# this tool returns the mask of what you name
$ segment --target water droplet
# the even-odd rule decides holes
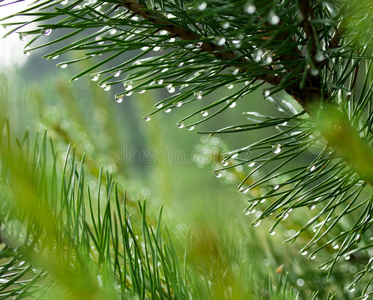
[[[63,0],[61,3],[61,5],[67,5],[69,1],[67,0]]]
[[[146,90],[142,90],[138,91],[138,94],[142,94],[146,92]]]
[[[370,297],[369,296],[368,294],[364,294],[363,298],[362,299],[362,300],[366,300]]]
[[[223,29],[228,29],[230,26],[230,22],[227,21],[223,23],[222,24]]]
[[[312,260],[314,260],[316,257],[316,253],[312,253],[309,258]]]
[[[182,100],[181,102],[180,100],[178,103],[177,101],[176,107],[181,107],[183,104]]]
[[[157,46],[153,48],[153,51],[157,52],[158,51],[162,48],[158,46]]]
[[[68,65],[66,64],[60,64],[62,65],[58,65],[63,69],[67,68]]]
[[[201,100],[202,98],[202,91],[197,91],[199,92],[194,92],[194,96],[196,100]]]
[[[95,74],[91,76],[91,80],[93,81],[97,81],[99,78],[100,74]]]
[[[121,103],[123,100],[123,94],[118,94],[120,95],[116,95],[115,98],[117,103]]]
[[[281,146],[280,144],[275,144],[277,145],[272,145],[272,150],[274,154],[278,154],[282,151]]]
[[[233,84],[229,84],[227,87],[229,89],[231,89],[235,86]]]
[[[164,73],[168,71],[170,69],[167,68],[165,68],[161,70],[161,73]]]
[[[307,255],[308,252],[306,250],[300,253],[300,254],[304,256]]]
[[[278,25],[280,21],[279,15],[278,17],[276,14],[274,14],[270,16],[269,23],[272,25]]]
[[[52,30],[53,29],[48,28],[46,30],[45,28],[42,32],[43,35],[45,36],[49,36],[51,34]]]
[[[338,249],[339,247],[338,243],[337,245],[336,243],[334,246],[333,244],[333,249]]]
[[[312,172],[316,169],[315,165],[314,165],[310,168],[310,172]]]
[[[131,96],[132,95],[132,91],[128,92],[127,91],[126,96]]]
[[[353,284],[349,286],[348,289],[349,292],[354,292],[356,288],[355,289],[355,284]]]
[[[271,55],[267,55],[265,59],[265,61],[267,64],[271,64],[273,61],[273,60]]]
[[[202,3],[198,5],[198,10],[200,10],[201,11],[206,9],[207,5],[207,3],[206,2],[202,2]]]
[[[225,161],[221,164],[225,167],[229,165],[229,162],[227,161]]]
[[[271,93],[270,92],[269,90],[265,90],[263,93],[264,97],[269,97]]]
[[[157,84],[160,85],[162,85],[164,81],[162,80],[164,79],[159,79],[161,80],[158,80]]]
[[[163,103],[160,103],[156,105],[156,108],[159,109],[163,107]]]
[[[221,178],[223,175],[223,173],[220,169],[219,171],[215,171],[215,175],[217,178]]]
[[[145,121],[147,121],[147,122],[151,120],[151,118],[149,117],[144,117]]]
[[[190,131],[194,130],[195,126],[193,125],[191,126],[189,126],[188,129]]]
[[[256,9],[255,5],[251,4],[253,3],[248,3],[244,6],[244,10],[249,14],[251,14],[255,13]]]
[[[222,46],[226,43],[226,39],[223,37],[222,37],[218,39],[217,44],[220,46]]]
[[[273,189],[275,190],[279,189],[280,185],[275,185]]]
[[[317,62],[321,62],[326,59],[325,58],[325,57],[324,53],[320,52],[318,52],[317,54],[316,52],[315,59]]]
[[[110,87],[112,86],[108,85],[104,87],[104,91],[108,91],[112,88]]]
[[[177,123],[178,128],[182,129],[182,128],[186,127],[185,126],[183,122],[179,122],[181,123]]]
[[[231,108],[237,107],[236,106],[236,102],[232,102],[229,106]]]
[[[260,225],[261,221],[262,220],[259,220],[253,223],[254,228],[255,227],[258,227]]]
[[[275,231],[270,231],[270,235],[273,235],[271,236],[275,235]]]
[[[19,32],[19,38],[22,42],[23,41],[27,38],[28,34],[24,32]]]
[[[205,111],[201,111],[202,116],[204,117],[208,116],[208,111],[207,110]]]
[[[345,255],[344,258],[346,260],[350,260],[350,255]]]
[[[252,162],[247,165],[250,167],[254,167],[255,166],[255,162]]]
[[[171,108],[167,108],[165,111],[165,113],[170,113],[171,112]]]
[[[126,82],[122,85],[124,85],[124,87],[126,90],[127,91],[131,90],[133,88],[132,83],[133,82]]]
[[[311,68],[310,73],[312,76],[318,76],[319,74],[319,70],[316,68]]]
[[[248,186],[246,189],[245,187],[242,191],[242,193],[247,193],[251,190],[250,189]]]
[[[238,157],[238,153],[236,153],[232,155],[231,158],[234,159]]]
[[[305,282],[304,281],[302,278],[298,278],[296,282],[299,287],[300,287],[304,286]]]
[[[308,209],[312,210],[315,209],[316,205],[312,205],[308,207],[310,208]]]
[[[140,48],[142,49],[140,50],[145,51],[149,49],[149,46],[144,46]]]
[[[27,47],[25,47],[23,51],[24,53],[24,55],[29,56],[30,56],[31,52],[30,48],[31,49],[28,45]]]
[[[166,87],[167,91],[170,93],[174,93],[175,92],[175,88],[172,84],[168,84]]]
[[[54,59],[54,60],[58,58],[59,56],[60,55],[56,55],[50,58],[53,59]]]
[[[115,77],[119,77],[121,73],[121,70],[119,70],[113,73],[114,78]]]

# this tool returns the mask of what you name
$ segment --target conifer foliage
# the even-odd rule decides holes
[[[309,217],[290,240],[294,240],[307,229],[313,236],[300,252],[314,258],[321,249],[335,248],[334,255],[321,266],[331,272],[337,260],[358,257],[366,266],[355,275],[354,282],[364,279],[367,284],[362,295],[368,298],[372,267],[370,238],[373,208],[372,204],[373,166],[372,136],[372,32],[373,8],[370,1],[330,0],[231,0],[174,1],[160,0],[109,0],[105,1],[79,0],[37,0],[19,12],[2,20],[2,24],[9,26],[8,34],[18,33],[21,39],[27,39],[25,50],[26,55],[38,48],[55,49],[44,56],[49,59],[60,59],[58,65],[63,68],[83,60],[91,60],[90,66],[74,76],[72,80],[88,75],[102,88],[109,90],[112,85],[122,85],[122,92],[116,95],[116,101],[121,102],[133,93],[156,89],[167,89],[169,96],[154,104],[154,110],[144,117],[148,122],[153,114],[186,106],[196,108],[178,122],[179,128],[195,130],[199,124],[219,115],[238,102],[251,100],[249,94],[260,88],[264,88],[263,97],[278,108],[277,115],[262,115],[257,112],[244,112],[249,122],[204,132],[214,135],[262,130],[270,133],[260,140],[230,152],[224,159],[219,170],[215,170],[218,177],[229,169],[240,165],[246,168],[247,174],[238,187],[239,192],[246,193],[259,186],[266,191],[248,202],[247,212],[261,207],[262,214],[254,221],[255,226],[268,216],[274,217],[273,228],[303,207],[311,209]],[[264,175],[254,182],[250,178],[262,169]],[[79,57],[68,61],[66,54],[75,51]],[[13,4],[11,0],[1,0],[0,7]],[[219,90],[231,91],[227,96],[219,97]],[[51,35],[47,42],[42,37],[46,35]],[[55,39],[53,33],[58,30],[59,34]]]

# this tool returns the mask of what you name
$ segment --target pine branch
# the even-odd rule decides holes
[[[135,0],[119,0],[124,3],[121,5],[133,13],[149,21],[155,25],[160,25],[162,29],[168,31],[171,36],[179,37],[181,39],[185,41],[199,41],[204,39],[190,30],[171,23],[168,19],[153,11],[146,9],[142,4]],[[250,63],[247,59],[239,58],[237,54],[232,51],[227,51],[225,47],[217,45],[209,41],[201,41],[200,50],[204,52],[213,54],[216,58],[221,59],[228,64],[239,69],[241,73],[245,73],[250,72],[250,66],[244,66]],[[270,84],[275,85],[280,84],[282,78],[279,76],[273,76],[267,72],[271,70],[267,68],[262,70],[263,74],[258,76],[258,79],[262,80]]]

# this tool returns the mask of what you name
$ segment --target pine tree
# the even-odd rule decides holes
[[[351,287],[361,279],[366,283],[361,296],[367,298],[370,292],[370,272],[372,267],[370,238],[372,218],[373,151],[371,146],[372,134],[372,78],[371,39],[372,6],[369,1],[325,0],[316,1],[208,0],[204,1],[128,0],[88,1],[47,0],[36,1],[22,11],[1,21],[10,28],[8,34],[18,33],[21,39],[32,36],[25,48],[25,55],[36,49],[64,44],[44,56],[51,60],[70,52],[79,52],[80,58],[57,63],[62,68],[83,60],[92,60],[91,66],[74,76],[71,81],[87,75],[108,91],[112,85],[123,85],[123,92],[116,95],[116,101],[121,102],[133,93],[165,88],[171,95],[154,104],[154,111],[145,116],[146,122],[155,113],[185,106],[194,107],[194,112],[183,117],[178,123],[179,128],[195,129],[197,125],[219,115],[240,101],[250,101],[250,94],[263,87],[263,98],[277,107],[278,112],[273,116],[250,112],[245,113],[249,121],[202,133],[218,135],[256,130],[270,133],[260,140],[230,152],[223,160],[221,169],[215,171],[218,177],[231,168],[241,166],[246,168],[247,174],[238,187],[238,191],[246,193],[259,186],[264,188],[265,192],[249,201],[247,212],[260,208],[264,211],[252,224],[256,225],[268,216],[276,217],[272,229],[302,208],[311,208],[310,216],[290,240],[294,241],[303,232],[312,230],[313,236],[300,252],[313,258],[318,252],[332,247],[337,250],[321,268],[328,268],[330,273],[338,260],[356,258],[366,266],[355,275]],[[250,178],[263,168],[265,174],[253,182]],[[231,91],[228,96],[219,97],[219,91],[227,88]],[[205,101],[209,94],[218,95],[216,101]],[[42,37],[49,34],[52,39],[44,44]],[[12,5],[12,1],[2,0],[1,5]],[[63,33],[53,39],[53,33],[58,30]],[[22,17],[32,18],[26,21]],[[298,162],[308,160],[306,164]]]

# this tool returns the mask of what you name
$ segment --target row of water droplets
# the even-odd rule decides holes
[[[257,10],[255,5],[254,5],[253,1],[247,1],[242,8],[244,12],[250,15],[254,14]],[[272,10],[269,14],[268,19],[269,24],[273,25],[277,25],[280,23],[280,19],[278,15],[273,11]],[[201,2],[197,5],[197,9],[200,11],[204,11],[208,7],[208,3],[204,1],[202,2]],[[226,25],[222,27],[226,30],[229,26],[229,24],[224,24]]]

